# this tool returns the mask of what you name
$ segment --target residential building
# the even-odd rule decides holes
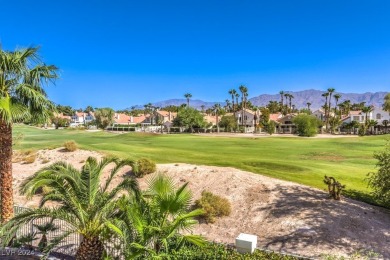
[[[287,114],[287,115],[279,117],[277,120],[276,131],[276,133],[279,133],[284,134],[282,133],[290,134],[294,134],[296,131],[296,127],[294,123],[293,125],[293,118],[297,115],[295,114]]]
[[[243,125],[247,127],[254,127],[256,123],[257,124],[258,124],[261,113],[260,111],[253,111],[249,109],[243,109],[245,110],[240,110],[235,113],[237,120],[237,122],[240,126]]]
[[[386,120],[389,122],[390,122],[390,113],[388,111],[384,111],[381,107],[374,107],[374,108],[371,114],[372,114],[371,120],[372,119],[378,122],[378,125],[383,125],[383,121]]]
[[[75,114],[71,116],[71,123],[77,125],[84,125],[84,124],[92,122],[94,119],[95,121],[95,117],[93,112],[86,113],[82,112],[76,112]]]
[[[348,115],[342,119],[342,123],[345,124],[350,123],[353,121],[355,121],[359,123],[365,123],[366,119],[366,114],[359,110],[360,111],[350,111]],[[372,112],[371,112],[369,113],[368,114],[368,119],[366,120],[370,120],[372,117]]]

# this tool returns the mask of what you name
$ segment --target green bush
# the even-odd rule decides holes
[[[218,259],[240,260],[259,259],[280,260],[297,260],[298,258],[290,256],[287,256],[276,253],[257,250],[252,254],[241,254],[237,252],[234,248],[229,248],[221,244],[210,243],[204,247],[197,247],[190,245],[184,245],[179,251],[174,251],[170,258],[171,259],[204,260],[202,259]]]
[[[148,174],[152,173],[156,171],[156,166],[155,162],[154,162],[149,159],[145,158],[140,158],[142,159],[137,160],[133,168],[133,173],[134,171],[135,176],[140,178]]]
[[[300,114],[294,118],[293,121],[297,128],[297,132],[299,136],[311,137],[316,135],[318,132],[319,127],[323,124],[322,123],[319,119],[314,116],[305,114]]]
[[[202,209],[205,211],[204,215],[203,215],[206,221],[210,223],[214,223],[218,217],[229,216],[231,212],[231,205],[229,201],[225,198],[219,196],[207,191],[203,191],[200,199],[195,201],[196,208],[197,207]]]
[[[78,146],[76,142],[74,141],[68,141],[64,143],[64,147],[66,151],[71,152],[76,151],[78,148]]]

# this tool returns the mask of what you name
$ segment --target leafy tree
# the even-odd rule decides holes
[[[65,118],[57,117],[53,117],[52,116],[51,121],[55,126],[55,129],[58,129],[60,127],[65,127],[69,125],[70,122],[71,121]]]
[[[71,116],[73,115],[75,111],[71,106],[66,106],[58,105],[57,104],[56,109],[58,113],[63,113],[64,115]]]
[[[200,128],[204,127],[206,123],[205,122],[204,118],[200,111],[190,107],[184,107],[186,108],[181,108],[178,113],[176,118],[174,118],[173,123],[174,126],[185,127],[186,129],[190,129],[193,133],[193,128]]]
[[[297,132],[299,136],[303,136],[310,137],[314,136],[318,133],[318,129],[322,124],[322,123],[319,119],[314,116],[305,114],[299,114],[293,119],[293,123],[295,124],[297,128]]]
[[[334,116],[329,118],[329,122],[328,122],[329,124],[331,133],[335,133],[336,130],[342,123],[341,119],[337,116]]]
[[[267,107],[271,114],[272,113],[276,113],[278,112],[280,108],[280,104],[276,101],[269,101],[269,102],[266,107]]]
[[[172,252],[180,249],[184,243],[190,243],[199,246],[203,246],[206,242],[201,236],[189,234],[183,234],[183,231],[189,231],[198,223],[194,218],[201,216],[204,212],[201,209],[191,210],[191,201],[192,197],[187,183],[176,189],[172,179],[160,174],[152,178],[148,182],[148,188],[140,199],[133,198],[129,200],[123,198],[120,204],[120,220],[116,221],[113,229],[122,240],[122,244],[125,254],[125,259],[147,259],[168,257]]]
[[[377,152],[374,154],[374,158],[378,160],[376,166],[378,169],[378,171],[369,173],[368,178],[369,185],[373,190],[372,195],[377,199],[383,203],[386,207],[390,207],[390,141],[388,140],[383,151]]]
[[[104,249],[103,244],[103,240],[109,238],[112,234],[111,229],[111,225],[118,213],[118,195],[124,193],[130,196],[138,197],[140,193],[137,182],[135,178],[127,177],[122,180],[119,184],[112,188],[109,186],[112,180],[124,166],[133,164],[133,161],[127,160],[122,161],[114,158],[103,158],[99,163],[95,158],[89,157],[80,171],[65,162],[58,162],[42,169],[29,178],[24,181],[21,187],[21,193],[29,197],[31,197],[44,187],[50,188],[51,192],[42,195],[40,207],[36,209],[29,209],[24,212],[17,215],[4,225],[0,231],[2,239],[2,243],[7,244],[17,232],[19,228],[22,228],[25,224],[38,219],[46,219],[61,220],[67,223],[68,230],[54,239],[48,247],[48,251],[67,237],[72,234],[77,234],[82,235],[83,239],[76,253],[76,259],[102,259]],[[100,183],[104,169],[113,162],[114,166],[105,182]],[[46,202],[55,202],[59,206],[53,207],[45,207]]]
[[[276,125],[276,123],[272,120],[268,120],[270,121],[264,124],[263,125],[264,129],[267,133],[271,135],[275,133]]]
[[[219,126],[224,128],[228,131],[234,131],[238,128],[237,119],[233,116],[229,116],[225,115],[224,117],[223,115],[219,123]]]
[[[0,173],[1,221],[6,222],[13,216],[12,157],[12,131],[13,123],[22,121],[27,119],[32,122],[46,122],[50,118],[50,114],[55,110],[55,105],[49,100],[43,87],[58,78],[57,71],[57,67],[51,65],[47,65],[42,62],[38,54],[38,48],[33,47],[11,51],[2,50],[0,45],[0,159]]]
[[[114,121],[114,117],[115,113],[113,109],[109,108],[98,108],[100,109],[96,109],[95,114],[96,123],[98,127],[104,129],[110,125],[112,125]]]
[[[92,106],[87,106],[84,111],[85,113],[94,112],[94,110]]]

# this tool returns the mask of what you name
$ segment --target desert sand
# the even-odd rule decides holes
[[[157,173],[163,173],[172,177],[179,186],[187,181],[195,199],[199,198],[202,191],[207,190],[226,198],[232,203],[232,212],[230,216],[219,219],[215,224],[208,224],[201,221],[196,227],[193,233],[202,235],[211,241],[233,244],[239,233],[246,233],[258,235],[258,247],[278,251],[283,251],[306,256],[317,257],[323,254],[343,256],[350,255],[359,251],[368,251],[380,254],[380,258],[390,259],[390,212],[385,209],[347,198],[337,201],[329,200],[326,192],[295,183],[279,180],[232,168],[184,164],[159,164]],[[96,152],[79,150],[71,153],[63,151],[59,149],[38,151],[39,157],[33,164],[14,163],[14,183],[17,187],[26,178],[41,168],[47,166],[56,161],[66,161],[79,169],[90,155],[101,159],[102,155]],[[28,200],[15,189],[15,205],[27,207],[36,207],[39,202],[39,196],[35,196],[32,200]],[[154,174],[139,179],[141,188],[145,188],[148,179]],[[126,175],[131,169],[124,168],[121,174]],[[112,184],[119,183],[121,176]],[[44,164],[44,159],[51,161]]]

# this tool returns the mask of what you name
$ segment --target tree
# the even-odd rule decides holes
[[[278,112],[280,108],[280,103],[279,105],[277,101],[269,101],[269,102],[266,107],[269,109],[270,113],[276,113]]]
[[[337,112],[338,102],[341,97],[341,95],[340,94],[336,94],[334,95],[335,103],[335,114],[337,114]],[[341,117],[341,113],[339,116]]]
[[[335,131],[342,123],[341,119],[337,116],[334,116],[329,119],[330,130],[332,134],[336,132]]]
[[[307,108],[310,113],[311,110],[310,109],[311,103],[309,102],[305,103],[307,104]]]
[[[189,231],[198,223],[195,218],[201,216],[204,212],[199,209],[191,210],[191,201],[192,197],[187,183],[178,188],[175,187],[172,179],[161,174],[159,174],[149,180],[147,189],[138,201],[134,197],[129,200],[125,198],[120,202],[120,219],[113,224],[114,229],[122,241],[121,245],[125,254],[125,259],[163,259],[168,258],[172,251],[178,251],[184,243],[190,243],[199,246],[203,246],[206,242],[203,237],[183,232],[184,231]]]
[[[2,243],[7,243],[23,225],[33,220],[50,218],[54,220],[61,220],[67,223],[69,230],[56,238],[51,247],[55,246],[68,236],[72,234],[78,234],[83,237],[82,241],[76,252],[76,259],[102,259],[104,249],[103,240],[110,237],[111,224],[118,214],[118,195],[125,194],[140,198],[140,192],[136,178],[126,177],[115,187],[110,186],[112,180],[124,166],[135,164],[130,160],[121,160],[114,158],[104,158],[99,162],[94,157],[89,157],[81,170],[77,170],[71,165],[64,162],[58,162],[42,169],[23,182],[21,188],[21,193],[31,198],[40,189],[44,187],[50,188],[51,192],[42,195],[40,207],[36,209],[29,209],[24,212],[17,215],[12,219],[1,229],[0,233],[3,239]],[[105,182],[100,183],[104,169],[110,164],[115,164]],[[46,202],[56,202],[57,207],[45,207]]]
[[[114,117],[115,113],[113,109],[109,108],[98,108],[100,109],[96,109],[95,113],[96,123],[98,127],[104,129],[113,124],[114,120]]]
[[[278,111],[283,112],[284,100],[283,102],[284,93],[285,95],[284,91],[281,91],[279,92],[281,100],[280,103],[280,110]]]
[[[365,113],[365,125],[368,126],[368,113],[372,112],[372,107],[366,106],[368,107],[363,107],[362,110],[363,113]]]
[[[193,132],[193,128],[200,128],[204,127],[206,123],[205,124],[204,118],[200,111],[190,107],[185,107],[187,108],[181,108],[178,113],[176,118],[174,118],[173,123],[174,126],[184,127],[191,130],[191,132]]]
[[[69,125],[70,121],[69,119],[64,118],[56,116],[54,116],[51,118],[51,122],[55,125],[55,129],[58,129],[60,127],[65,127]]]
[[[289,106],[290,112],[292,109],[292,99],[295,97],[291,94],[288,94],[289,102]]]
[[[389,124],[389,121],[388,120],[384,120],[383,119],[382,124],[385,128],[385,133],[387,133],[387,128]]]
[[[190,97],[191,99],[192,95],[193,94],[188,93],[184,94],[184,96],[187,100],[187,107],[189,107]]]
[[[75,110],[70,106],[66,106],[58,105],[57,104],[56,109],[58,113],[63,113],[65,115],[70,116],[74,115]]]
[[[305,114],[299,114],[293,119],[293,123],[295,124],[297,128],[297,132],[299,136],[303,136],[310,137],[314,136],[318,133],[318,129],[322,124],[322,123],[319,119],[314,116]]]
[[[378,160],[376,166],[378,168],[377,172],[373,172],[369,173],[368,178],[369,185],[373,190],[372,195],[377,199],[384,204],[385,207],[390,207],[390,143],[388,140],[383,151],[377,152],[374,154],[374,158]]]
[[[386,112],[390,112],[390,93],[386,94],[386,95],[384,99],[383,110],[388,111]]]
[[[231,95],[232,101],[232,110],[234,114],[235,117],[235,104],[234,100],[235,96],[237,93],[235,89],[230,89],[228,93]]]
[[[264,124],[263,122],[263,126],[266,132],[271,135],[275,133],[276,125],[276,124],[273,120],[269,120],[268,122]]]
[[[222,110],[222,109],[219,103],[216,103],[213,107],[214,113],[215,111],[216,121],[217,131],[219,134],[219,115],[221,114]]]
[[[325,97],[325,103],[323,107],[325,112],[326,127],[326,131],[328,131],[328,110],[329,108],[328,103],[329,91],[328,93],[324,93],[323,92],[322,97]]]
[[[230,116],[224,115],[226,116],[222,116],[220,121],[219,122],[219,126],[225,128],[227,132],[228,131],[235,131],[238,127],[237,121],[235,117],[234,116]]]
[[[1,222],[7,222],[13,215],[12,160],[12,129],[13,123],[22,121],[27,119],[33,122],[38,122],[42,123],[47,121],[54,110],[55,106],[47,97],[44,87],[58,78],[57,72],[58,68],[52,65],[47,65],[42,62],[38,54],[39,48],[33,47],[11,51],[2,50],[0,45],[0,159],[0,172]]]
[[[86,113],[94,112],[94,110],[92,106],[87,106],[84,111]]]
[[[241,105],[242,103],[241,108],[241,125],[244,126],[244,113],[246,106],[246,99],[248,95],[248,91],[247,87],[246,87],[243,85],[242,84],[239,88],[239,89],[241,93],[241,98],[242,100]]]

